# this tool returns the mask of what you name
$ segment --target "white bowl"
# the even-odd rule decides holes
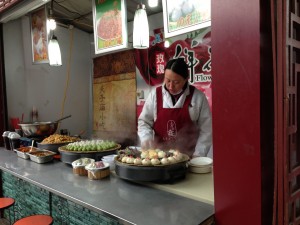
[[[104,167],[98,168],[92,168],[90,167],[93,162],[85,166],[86,171],[87,170],[94,171],[99,170],[103,170],[109,167],[110,166],[109,163],[105,162],[103,162]]]
[[[117,155],[115,154],[111,155],[107,155],[102,157],[102,159],[108,160],[112,160],[112,162]]]
[[[195,173],[210,173],[212,170],[212,166],[201,167],[197,167],[191,166],[189,168],[190,172]]]
[[[95,160],[91,158],[82,158],[78,159],[72,162],[72,164],[73,168],[85,166],[91,163],[95,162]]]
[[[196,157],[194,158],[189,161],[189,165],[195,167],[204,167],[211,166],[213,162],[213,160],[211,158],[207,157]]]

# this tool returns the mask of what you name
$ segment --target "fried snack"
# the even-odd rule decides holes
[[[18,151],[26,153],[26,152],[30,152],[32,150],[33,151],[37,151],[38,149],[34,147],[26,146],[22,146],[24,147],[21,147],[17,149]]]
[[[61,143],[72,142],[79,141],[80,139],[80,138],[68,136],[68,135],[53,134],[46,138],[40,143],[45,144],[52,144]]]

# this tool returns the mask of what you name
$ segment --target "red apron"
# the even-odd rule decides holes
[[[157,119],[154,123],[153,128],[155,132],[155,140],[159,147],[166,150],[169,149],[177,149],[191,157],[195,149],[196,143],[199,136],[199,130],[193,122],[190,117],[189,112],[189,107],[191,107],[191,101],[194,91],[195,87],[190,85],[190,94],[186,98],[184,104],[182,108],[163,108],[162,86],[156,88],[157,102]]]

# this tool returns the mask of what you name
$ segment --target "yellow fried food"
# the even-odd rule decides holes
[[[80,138],[68,136],[68,135],[53,134],[46,138],[40,143],[45,144],[50,144],[59,143],[72,142],[79,141],[80,139]]]
[[[157,151],[153,149],[149,149],[148,152],[149,158],[151,159],[157,157]]]

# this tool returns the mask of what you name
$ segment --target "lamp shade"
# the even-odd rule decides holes
[[[144,4],[138,4],[137,9],[135,13],[133,27],[133,48],[142,49],[149,48],[149,28],[147,16]]]
[[[61,53],[60,48],[58,43],[57,38],[54,34],[49,42],[48,47],[49,62],[50,66],[61,66],[62,64],[61,57]]]

